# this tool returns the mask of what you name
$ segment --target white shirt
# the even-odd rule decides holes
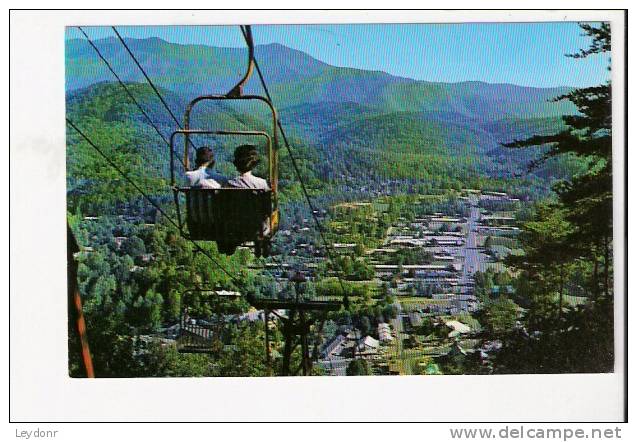
[[[249,171],[239,176],[229,180],[227,184],[229,187],[240,188],[257,189],[268,190],[270,189],[266,180],[262,178],[252,175],[251,171]]]
[[[198,169],[193,171],[188,171],[185,173],[189,184],[192,187],[210,189],[217,189],[227,184],[228,179],[213,172],[205,166],[203,166]]]

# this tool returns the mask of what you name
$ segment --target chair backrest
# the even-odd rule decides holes
[[[197,240],[220,241],[239,244],[243,242],[261,238],[266,235],[267,221],[272,214],[272,192],[268,190],[240,189],[205,189],[192,188],[185,189],[187,210],[187,224],[191,239]],[[268,235],[274,232],[267,232]]]

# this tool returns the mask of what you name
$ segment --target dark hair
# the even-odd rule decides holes
[[[235,166],[240,173],[244,173],[249,171],[255,168],[260,161],[256,146],[247,144],[239,146],[235,149],[233,162]]]
[[[211,149],[204,146],[197,149],[196,154],[195,163],[196,167],[200,167],[210,162],[210,166],[213,166],[215,162],[214,155]]]

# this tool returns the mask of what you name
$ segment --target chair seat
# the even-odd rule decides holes
[[[270,238],[276,229],[269,228],[269,220],[273,216],[272,203],[272,191],[268,190],[240,189],[215,189],[185,188],[181,190],[185,193],[187,212],[186,220],[191,240],[200,240],[215,241],[219,243],[236,244]]]

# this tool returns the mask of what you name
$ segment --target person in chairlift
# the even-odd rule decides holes
[[[214,154],[210,148],[205,146],[197,148],[195,162],[196,169],[185,173],[190,186],[195,188],[214,189],[220,188],[226,185],[228,181],[227,178],[215,173],[212,169],[215,164]]]
[[[263,190],[270,190],[266,180],[262,178],[253,175],[252,170],[257,166],[260,161],[256,146],[247,144],[236,147],[234,154],[234,160],[233,162],[240,175],[228,181],[228,187]]]
[[[228,187],[244,189],[265,190],[271,190],[266,180],[262,178],[253,175],[252,170],[259,164],[260,160],[256,146],[247,144],[236,147],[234,155],[234,164],[240,175],[228,181]],[[255,256],[269,255],[270,251],[270,246],[269,241],[263,241],[257,240],[255,243]],[[263,221],[263,233],[267,235],[269,231],[269,218]]]

